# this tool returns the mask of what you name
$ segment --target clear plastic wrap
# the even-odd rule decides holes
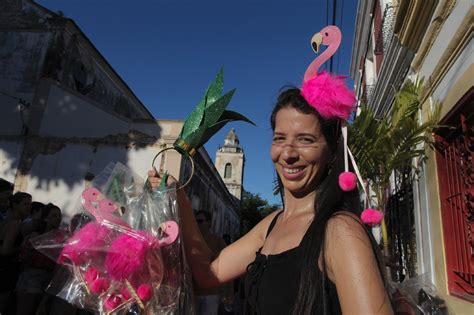
[[[418,315],[449,315],[448,309],[443,299],[438,296],[436,288],[431,282],[426,274],[411,278],[406,279],[401,283],[392,283],[392,295],[391,293],[392,306],[395,314]]]
[[[34,247],[53,259],[67,270],[60,273],[51,283],[50,288],[57,295],[75,306],[93,311],[100,314],[193,314],[192,291],[179,235],[179,223],[175,189],[169,189],[152,192],[145,188],[144,181],[120,163],[111,164],[82,192],[80,213],[71,220],[70,228],[51,232],[34,240]]]

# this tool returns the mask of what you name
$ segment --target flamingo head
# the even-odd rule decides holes
[[[328,25],[321,30],[317,33],[313,35],[311,41],[312,49],[318,54],[320,45],[324,45],[327,46],[331,45],[335,45],[337,50],[342,38],[341,30],[336,26],[332,25]]]

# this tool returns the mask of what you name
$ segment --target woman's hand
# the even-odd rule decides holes
[[[159,173],[156,169],[153,169],[148,171],[148,180],[152,188],[152,190],[156,190],[160,185],[163,177],[163,173]],[[172,175],[168,175],[166,186],[169,187],[173,184],[177,183],[177,181]]]

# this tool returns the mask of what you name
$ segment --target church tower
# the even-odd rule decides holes
[[[224,145],[218,148],[216,154],[215,165],[230,193],[240,200],[242,195],[243,174],[245,159],[242,147],[240,146],[239,141],[234,129],[232,128],[224,140]]]

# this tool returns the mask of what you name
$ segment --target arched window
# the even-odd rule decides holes
[[[232,165],[229,163],[228,162],[225,166],[224,178],[231,178],[232,174]]]

